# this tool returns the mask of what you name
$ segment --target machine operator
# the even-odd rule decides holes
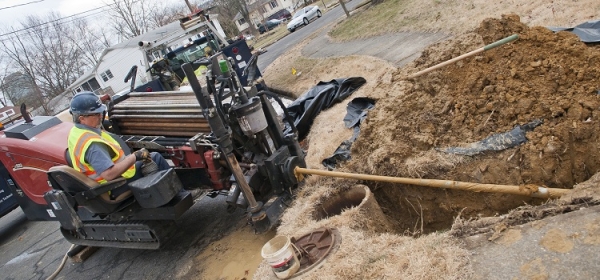
[[[166,170],[170,167],[167,161],[158,153],[150,153],[145,149],[138,150],[129,155],[129,148],[124,149],[115,138],[101,128],[106,112],[106,107],[97,95],[92,92],[80,92],[71,99],[70,110],[75,124],[68,135],[68,156],[69,164],[76,170],[83,173],[101,184],[122,176],[129,182],[143,177],[141,170],[142,161],[150,159],[156,163],[159,170]],[[114,190],[110,194],[111,199],[116,199],[129,189],[127,184]]]

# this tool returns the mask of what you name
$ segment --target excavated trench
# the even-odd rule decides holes
[[[524,205],[537,205],[546,200],[513,195],[482,193],[473,193],[466,191],[431,189],[424,187],[400,185],[392,186],[383,186],[375,192],[375,197],[392,225],[392,232],[411,235],[426,234],[438,231],[446,231],[450,229],[456,217],[469,218],[496,216],[506,214],[511,210]]]
[[[316,222],[337,217],[346,220],[348,225],[374,232],[386,232],[407,235],[417,235],[440,231],[446,231],[450,229],[456,217],[468,218],[497,216],[507,213],[511,210],[524,205],[538,205],[547,200],[545,199],[506,194],[488,193],[478,193],[466,191],[440,189],[398,184],[380,184],[368,183],[351,185],[353,184],[345,181],[348,185],[341,187],[333,187],[330,194],[315,201],[311,217]],[[354,212],[347,213],[348,209]]]

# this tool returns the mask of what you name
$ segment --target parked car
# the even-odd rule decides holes
[[[284,21],[280,19],[271,19],[267,21],[267,23],[272,24],[278,25],[282,23]]]
[[[308,25],[310,21],[316,18],[321,17],[322,14],[318,6],[308,6],[301,9],[295,13],[291,21],[287,24],[287,28],[290,32],[294,32],[297,27],[304,25]]]
[[[258,24],[257,26],[260,33],[261,34],[265,33],[268,30],[266,29],[271,30],[276,27],[280,24],[282,23],[282,21],[277,19],[273,19],[266,21],[266,22],[265,25]],[[266,24],[267,29],[265,26]]]
[[[276,12],[268,17],[269,20],[274,19],[278,19],[283,21],[291,19],[292,17],[291,13],[288,10],[284,9],[283,9]]]

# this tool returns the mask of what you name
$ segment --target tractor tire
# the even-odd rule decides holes
[[[309,20],[307,18],[303,18],[303,23],[304,25],[308,25],[309,24]]]

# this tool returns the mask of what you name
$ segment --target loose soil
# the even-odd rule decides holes
[[[557,188],[569,188],[588,179],[600,169],[600,160],[598,147],[599,87],[598,81],[600,56],[597,49],[581,43],[576,35],[565,32],[556,34],[543,27],[528,27],[521,23],[517,15],[483,21],[475,33],[467,34],[428,48],[414,63],[417,69],[426,68],[477,48],[481,43],[488,44],[512,34],[519,34],[519,40],[406,82],[407,71],[399,70],[392,78],[404,87],[402,91],[388,91],[382,86],[386,93],[362,127],[361,136],[353,147],[353,156],[362,160],[349,162],[345,169],[353,172],[406,177],[433,178],[482,183],[511,185],[534,184]],[[533,199],[510,195],[496,195],[425,189],[418,187],[398,187],[375,183],[379,198],[389,200],[390,212],[407,212],[412,210],[411,203],[423,206],[425,223],[431,225],[428,230],[440,230],[449,227],[454,217],[460,212],[466,217],[499,215],[524,203],[541,203]],[[527,134],[528,142],[516,148],[498,152],[488,152],[472,157],[457,157],[434,151],[438,148],[459,146],[478,141],[497,133],[507,132],[517,125],[522,125],[535,120],[542,120],[543,124]],[[400,229],[407,229],[415,222],[399,216]]]
[[[303,74],[285,78],[292,93],[299,94],[318,82],[340,77],[359,76],[366,78],[367,83],[346,100],[318,115],[304,144],[307,148],[307,163],[310,168],[324,169],[320,162],[331,154],[339,144],[353,133],[343,126],[344,107],[352,98],[366,96],[376,100],[376,105],[361,126],[361,134],[352,147],[352,159],[338,166],[337,171],[404,177],[440,179],[504,185],[536,184],[554,188],[574,189],[573,194],[554,201],[504,194],[477,193],[393,184],[319,177],[309,177],[298,193],[294,204],[285,213],[276,234],[298,236],[321,227],[336,227],[342,235],[342,244],[317,273],[301,275],[302,279],[397,279],[400,274],[403,279],[466,278],[472,276],[467,250],[460,239],[481,232],[495,233],[491,240],[510,245],[521,238],[510,226],[579,209],[583,205],[594,205],[600,202],[596,194],[600,161],[598,136],[600,125],[600,48],[580,42],[577,36],[567,32],[554,33],[543,27],[525,25],[516,14],[507,14],[500,17],[484,19],[475,29],[429,47],[410,65],[397,69],[380,60],[369,57],[355,56],[306,63],[298,69]],[[206,251],[196,260],[205,267],[202,279],[244,279],[249,274],[232,271],[249,271],[248,265],[229,265],[239,254],[255,260],[266,240],[251,239],[238,231],[215,246],[230,249]],[[383,229],[369,220],[370,212],[358,207],[348,209],[335,216],[319,220],[313,219],[313,214],[323,202],[360,184],[365,185],[371,190],[390,225]],[[543,120],[542,124],[526,134],[527,142],[514,148],[471,156],[445,154],[438,149],[467,145],[535,120]],[[406,79],[408,75],[481,47],[512,34],[519,34],[518,40],[413,79]],[[288,72],[300,56],[300,45],[279,59],[264,72],[266,82]],[[569,251],[570,242],[557,230],[545,236],[541,244],[549,250],[560,252]],[[254,279],[274,279],[271,269],[263,261],[254,274]],[[233,249],[251,245],[236,240],[248,240],[259,243],[252,252]],[[224,266],[232,272],[223,273]]]

